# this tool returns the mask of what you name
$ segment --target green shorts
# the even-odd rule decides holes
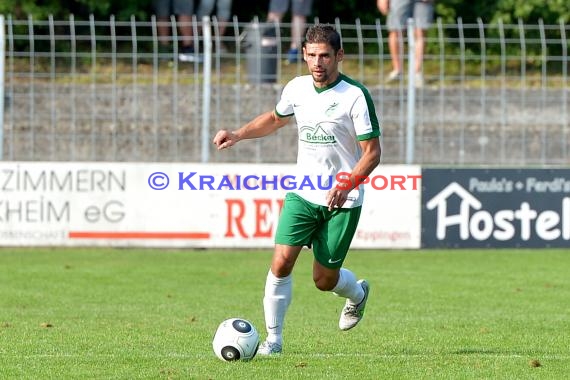
[[[287,193],[280,216],[275,238],[275,244],[294,246],[312,246],[315,260],[325,267],[336,269],[341,267],[346,256],[357,227],[362,207],[336,209],[329,211],[327,207],[314,204],[305,200],[295,193]]]

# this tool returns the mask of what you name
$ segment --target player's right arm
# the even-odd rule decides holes
[[[231,147],[241,140],[258,138],[266,136],[274,132],[288,123],[290,116],[284,117],[278,116],[274,110],[263,113],[235,131],[222,130],[218,131],[213,140],[213,142],[219,150]]]

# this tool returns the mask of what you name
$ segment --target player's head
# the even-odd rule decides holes
[[[333,26],[325,24],[317,24],[308,28],[305,38],[305,44],[318,43],[325,43],[329,45],[333,48],[335,55],[341,48],[341,38],[339,34]]]
[[[303,47],[303,56],[308,68],[312,75],[315,86],[323,88],[333,83],[339,77],[338,64],[343,60],[344,54],[341,44],[340,36],[332,26],[318,24],[309,28]]]

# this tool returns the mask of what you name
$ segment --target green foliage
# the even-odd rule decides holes
[[[151,6],[151,0],[124,0],[120,2],[105,0],[101,1],[97,0],[64,0],[60,1],[56,0],[8,0],[6,1],[0,1],[0,13],[7,15],[11,15],[14,19],[26,19],[30,15],[34,19],[43,20],[47,19],[51,14],[55,20],[64,19],[68,19],[69,15],[73,14],[77,20],[87,20],[91,14],[97,19],[108,19],[111,15],[115,15],[118,20],[127,20],[133,15],[145,20],[152,11]]]
[[[516,22],[520,18],[526,23],[535,23],[541,18],[545,24],[557,24],[561,19],[564,23],[570,21],[570,3],[566,0],[484,0],[471,1],[457,0],[436,0],[436,15],[446,23],[455,23],[460,16],[465,22],[475,22],[478,17],[487,23],[501,19],[506,23]],[[98,19],[108,19],[110,15],[115,15],[117,20],[129,20],[132,14],[138,19],[149,19],[153,12],[151,0],[124,0],[120,2],[107,0],[5,0],[0,2],[0,13],[9,14],[18,19],[25,19],[30,15],[35,19],[46,19],[49,15],[53,15],[54,19],[67,19],[70,14],[74,14],[77,20],[87,19],[91,13]],[[317,17],[324,22],[334,22],[338,16],[342,22],[351,23],[358,18],[363,23],[371,24],[376,19],[382,17],[376,7],[376,1],[372,0],[367,1],[349,0],[342,1],[314,0],[312,17]],[[257,15],[262,19],[266,18],[268,2],[245,1],[233,4],[233,12],[240,21],[247,21]]]
[[[536,23],[539,19],[543,20],[545,24],[556,24],[561,21],[566,22],[570,21],[570,2],[567,0],[551,0],[547,1],[539,0],[497,0],[496,10],[492,17],[493,21],[500,19],[507,23],[515,23],[520,18],[526,23]]]
[[[9,0],[0,2],[0,13],[10,15],[17,19],[25,19],[29,16],[35,19],[47,19],[49,15],[57,15],[58,11],[60,8],[60,3],[55,0],[40,1],[30,0]]]

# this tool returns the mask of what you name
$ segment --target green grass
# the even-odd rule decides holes
[[[371,293],[365,318],[357,328],[348,332],[338,331],[337,322],[343,299],[318,291],[313,285],[311,275],[311,252],[303,252],[294,271],[294,298],[286,318],[284,355],[278,358],[256,358],[251,362],[225,363],[214,357],[210,341],[219,322],[229,317],[240,316],[250,319],[263,332],[262,295],[271,253],[267,251],[195,251],[111,249],[0,249],[0,379],[45,379],[404,379],[564,379],[570,372],[570,251],[555,250],[351,251],[346,263],[358,276],[370,279]]]

